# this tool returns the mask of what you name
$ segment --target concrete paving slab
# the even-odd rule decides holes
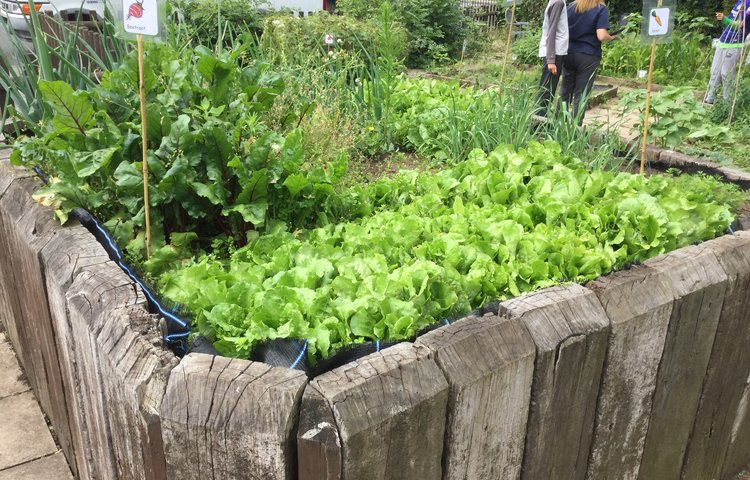
[[[41,411],[31,392],[25,392],[0,399],[0,423],[2,427],[0,431],[0,471],[4,469],[37,459],[57,452],[57,448],[42,415]]]
[[[5,333],[0,332],[0,398],[28,391],[31,389],[23,379],[23,375],[14,352],[13,351]]]
[[[64,456],[60,451],[52,455],[45,457],[20,465],[3,470],[0,470],[0,480],[73,480],[73,479]]]

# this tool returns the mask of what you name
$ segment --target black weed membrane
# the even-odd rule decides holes
[[[110,259],[114,262],[127,274],[130,279],[140,286],[147,299],[151,313],[156,313],[165,318],[167,330],[163,337],[166,344],[177,356],[184,356],[189,349],[188,338],[190,330],[189,322],[179,316],[175,309],[165,308],[164,303],[144,281],[133,267],[125,262],[121,251],[110,234],[101,222],[89,212],[81,208],[77,208],[71,213],[71,217],[77,220],[95,236],[107,253]]]
[[[177,356],[182,357],[189,351],[188,339],[190,331],[189,322],[179,316],[175,309],[165,307],[165,304],[141,278],[136,269],[125,262],[122,252],[111,235],[100,220],[88,211],[82,208],[75,208],[69,217],[76,220],[90,232],[96,238],[106,251],[110,259],[118,265],[128,276],[134,282],[140,286],[147,299],[150,312],[161,315],[166,321],[166,331],[163,336],[165,343]],[[38,166],[33,169],[37,175],[44,183],[48,184],[48,177]]]

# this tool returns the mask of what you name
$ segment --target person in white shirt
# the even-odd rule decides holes
[[[564,58],[568,51],[569,39],[567,13],[565,0],[549,0],[544,16],[542,34],[539,49],[539,56],[543,58],[543,64],[540,82],[540,91],[537,103],[537,113],[545,117],[551,101],[555,94],[559,80]]]

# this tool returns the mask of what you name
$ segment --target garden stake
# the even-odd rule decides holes
[[[651,49],[649,70],[647,84],[646,102],[645,106],[644,121],[644,127],[641,151],[640,174],[644,175],[644,169],[646,156],[650,109],[650,99],[652,91],[653,74],[656,49],[656,36],[652,40]],[[659,0],[658,3],[657,8],[661,8],[663,0]]]
[[[745,50],[746,44],[745,40],[746,30],[745,22],[743,20],[742,35],[742,44],[737,75],[735,81],[733,99],[728,118],[728,126],[731,126],[735,109],[743,67],[745,60]],[[746,2],[742,2],[738,16],[740,18],[745,18]]]
[[[512,41],[513,25],[515,21],[516,0],[513,0],[511,11],[511,16],[508,28],[508,36],[506,44],[503,67],[501,75],[500,84],[500,89],[504,88],[504,80],[505,76],[511,49]]]
[[[146,258],[150,258],[151,242],[149,203],[148,180],[149,173],[147,159],[147,128],[146,105],[145,95],[143,39],[141,34],[137,34],[137,41],[138,64],[139,76],[140,103],[141,117],[142,139],[142,169],[144,193],[145,232]]]

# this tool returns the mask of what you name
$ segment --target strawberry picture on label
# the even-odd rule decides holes
[[[137,1],[130,5],[128,9],[128,15],[126,19],[128,21],[131,17],[138,18],[142,18],[144,11],[143,5],[143,1],[139,2]]]

